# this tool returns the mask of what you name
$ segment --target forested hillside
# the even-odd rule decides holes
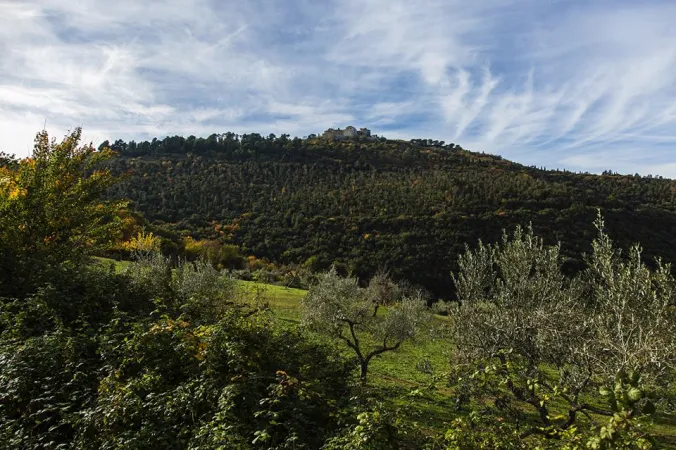
[[[582,267],[579,255],[588,251],[594,232],[592,221],[600,207],[608,228],[621,247],[640,241],[649,262],[656,256],[676,262],[676,181],[658,178],[609,174],[602,176],[543,170],[510,162],[499,157],[467,151],[457,145],[428,140],[396,141],[379,138],[374,141],[309,139],[225,133],[204,138],[169,137],[151,142],[103,143],[119,153],[113,169],[128,174],[124,182],[113,189],[110,196],[129,199],[151,221],[197,238],[216,238],[241,246],[241,252],[282,264],[303,264],[314,270],[326,269],[334,262],[365,280],[379,269],[387,269],[395,278],[407,279],[445,297],[452,297],[451,273],[466,243],[497,240],[502,229],[532,222],[534,230],[549,243],[563,242],[562,253],[568,258],[564,269],[575,271]]]

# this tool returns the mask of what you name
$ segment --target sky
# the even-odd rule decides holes
[[[591,172],[612,171],[676,177],[676,0],[165,0],[0,0],[0,151],[29,156],[35,133],[45,127],[56,138],[81,125],[85,139],[97,144],[106,139],[142,140],[170,135],[199,136],[228,132],[304,136],[333,127],[358,126],[389,138],[427,138],[460,144],[463,148],[497,154],[527,165]]]

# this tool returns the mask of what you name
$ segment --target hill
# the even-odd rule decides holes
[[[125,182],[111,190],[110,196],[128,198],[152,222],[197,238],[220,238],[240,246],[243,252],[281,264],[303,264],[317,271],[334,263],[364,279],[383,267],[395,277],[422,285],[441,297],[452,297],[451,271],[455,270],[457,257],[466,244],[500,239],[501,229],[528,224],[549,243],[562,242],[569,272],[584,267],[578,255],[588,251],[594,232],[592,222],[598,208],[602,210],[610,233],[622,248],[639,241],[649,262],[658,255],[668,262],[676,261],[676,181],[666,179],[612,174],[598,175],[543,170],[514,163],[496,156],[468,151],[457,145],[425,140],[397,141],[384,139],[336,141],[312,137],[307,139],[226,133],[202,138],[174,136],[140,143],[117,141],[109,146],[120,154],[112,168],[127,175]]]

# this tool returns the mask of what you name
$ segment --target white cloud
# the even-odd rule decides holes
[[[498,153],[527,164],[595,171],[607,169],[673,175],[676,156],[667,147],[675,144],[676,106],[676,5],[668,1],[630,2],[626,0],[581,2],[521,0],[429,0],[418,2],[399,0],[357,0],[318,2],[308,0],[227,2],[173,0],[158,2],[83,0],[27,0],[20,3],[0,1],[0,149],[26,155],[35,132],[44,125],[58,136],[81,124],[89,139],[141,139],[170,134],[203,135],[225,131],[307,135],[329,127],[352,123],[392,137],[423,137],[452,141],[476,150]]]

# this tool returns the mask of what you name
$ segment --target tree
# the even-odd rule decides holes
[[[389,306],[385,315],[373,315],[379,305],[379,299],[366,289],[360,287],[356,278],[339,276],[336,270],[333,268],[320,276],[317,283],[311,287],[301,304],[302,324],[308,328],[344,341],[355,353],[359,362],[361,383],[366,383],[369,363],[374,357],[386,352],[398,349],[404,341],[415,338],[430,316],[425,301],[421,295],[404,297]]]
[[[382,306],[387,306],[399,302],[405,293],[401,286],[393,281],[385,271],[379,271],[370,280],[367,290],[367,294],[374,305],[373,312],[373,317],[377,316],[378,309]]]
[[[532,221],[546,243],[564,242],[560,251],[567,260],[566,271],[584,268],[578,256],[587,249],[595,233],[592,223],[598,207],[607,211],[607,220],[618,232],[616,238],[621,243],[642,241],[646,257],[660,255],[668,262],[676,262],[676,234],[659,231],[676,229],[676,212],[669,208],[676,197],[676,181],[618,176],[607,177],[540,170],[510,162],[491,155],[466,151],[457,146],[444,148],[393,140],[339,141],[323,139],[296,140],[247,138],[242,143],[234,133],[205,138],[178,140],[173,137],[127,145],[126,151],[112,163],[116,171],[127,174],[124,182],[111,189],[111,196],[130,199],[149,221],[203,241],[217,239],[238,246],[242,253],[278,264],[301,264],[316,255],[320,271],[328,270],[332,261],[353,269],[360,278],[368,281],[380,267],[388,267],[394,280],[408,280],[443,298],[455,297],[450,272],[457,272],[457,257],[466,242],[500,240],[501,230]],[[214,228],[214,223],[223,224],[223,234]]]
[[[119,221],[114,213],[124,204],[120,201],[105,201],[101,198],[117,180],[103,165],[113,154],[107,149],[97,151],[91,144],[80,147],[81,129],[77,128],[59,143],[54,140],[50,140],[45,130],[37,134],[32,155],[13,164],[0,166],[0,247],[2,254],[0,261],[0,294],[14,295],[35,288],[35,283],[49,278],[49,273],[65,262],[78,264],[86,256],[110,245],[115,237]]]
[[[641,260],[639,247],[634,245],[626,259],[622,259],[603,229],[604,225],[600,216],[596,222],[598,237],[593,243],[593,253],[586,258],[588,269],[574,278],[563,276],[558,246],[547,247],[531,230],[517,229],[511,238],[505,234],[501,243],[492,245],[479,244],[477,249],[468,251],[459,259],[460,272],[454,277],[460,302],[453,314],[453,341],[458,348],[458,362],[474,367],[479,360],[480,368],[471,378],[478,388],[475,393],[482,397],[495,398],[498,409],[519,418],[522,413],[513,403],[522,403],[533,409],[540,419],[540,425],[519,433],[520,439],[535,434],[559,439],[580,427],[580,415],[592,427],[597,426],[598,415],[612,418],[606,429],[620,429],[617,417],[628,419],[622,429],[634,432],[629,439],[643,439],[643,432],[631,426],[630,419],[654,412],[655,406],[645,392],[655,387],[674,369],[676,361],[676,312],[672,306],[676,295],[676,284],[669,267],[657,262],[657,269],[651,271]],[[603,408],[585,401],[599,389],[608,397],[608,408]],[[564,404],[565,408],[560,416],[554,399]]]
[[[676,369],[676,281],[672,275],[672,268],[658,258],[654,269],[650,269],[643,261],[641,247],[637,244],[632,246],[625,257],[619,249],[615,249],[611,240],[604,230],[605,224],[600,215],[595,222],[598,233],[597,239],[592,243],[593,253],[586,258],[589,268],[580,275],[584,288],[586,304],[591,311],[593,335],[592,341],[595,345],[590,347],[592,362],[595,371],[609,378],[620,372],[639,371],[646,382],[649,376],[653,382],[663,377],[668,371]]]
[[[0,151],[0,167],[6,167],[15,164],[16,160],[15,155],[11,154],[8,154],[4,152]]]

